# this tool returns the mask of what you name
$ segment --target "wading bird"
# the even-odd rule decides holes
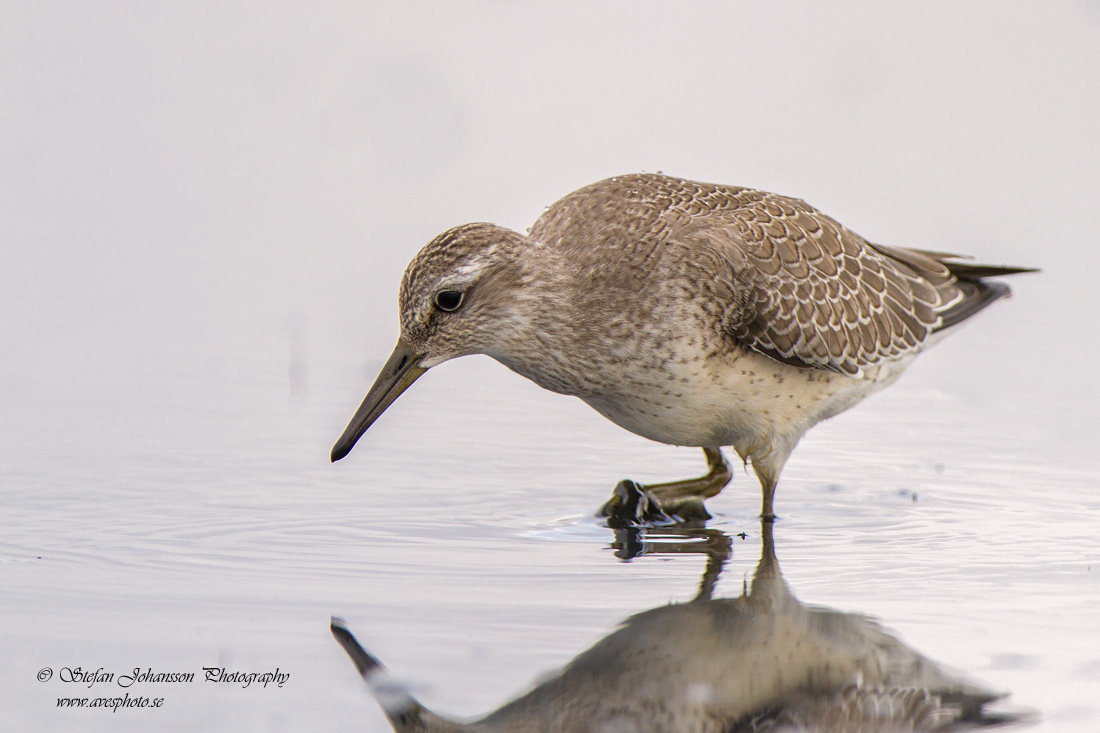
[[[457,226],[433,239],[409,264],[400,287],[400,338],[394,351],[331,453],[333,462],[342,459],[383,411],[427,369],[459,356],[484,353],[550,391],[577,396],[617,425],[657,442],[703,448],[709,465],[706,476],[644,487],[624,480],[602,511],[615,523],[628,524],[666,517],[707,517],[702,501],[717,494],[733,475],[719,447],[730,446],[753,467],[763,489],[762,518],[774,518],[773,498],[781,470],[801,436],[816,423],[840,413],[896,379],[920,351],[1010,291],[1006,285],[985,278],[1024,272],[1028,269],[967,264],[954,254],[874,245],[801,200],[751,189],[701,183],[655,174],[638,174],[607,179],[571,193],[547,209],[526,235],[484,222]]]

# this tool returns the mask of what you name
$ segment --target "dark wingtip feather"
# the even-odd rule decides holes
[[[961,280],[976,280],[984,278],[1007,276],[1017,274],[1042,272],[1038,268],[973,264],[957,262],[944,262],[951,274]]]
[[[1007,276],[1015,274],[1039,272],[1038,268],[986,265],[949,261],[943,263],[957,280],[956,285],[964,294],[963,300],[941,314],[942,322],[935,330],[937,331],[952,327],[971,317],[998,300],[1011,295],[1011,288],[1003,283],[983,279],[989,277]]]
[[[971,281],[959,281],[957,285],[964,293],[964,299],[946,311],[941,314],[942,321],[935,331],[946,329],[965,321],[998,300],[1011,295],[1011,289],[1003,283],[997,282]]]

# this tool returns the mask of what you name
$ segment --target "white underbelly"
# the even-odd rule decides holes
[[[871,393],[893,381],[903,370],[907,362],[886,364],[860,377],[852,377],[824,370],[793,367],[755,353],[746,353],[731,361],[699,362],[685,374],[668,374],[665,379],[651,380],[647,388],[581,397],[591,406],[616,424],[634,433],[659,442],[677,445],[710,447],[733,446],[744,456],[780,437],[796,442],[810,427],[849,408]]]

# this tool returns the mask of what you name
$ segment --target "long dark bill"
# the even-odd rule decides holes
[[[423,355],[415,353],[408,343],[400,338],[397,345],[376,379],[362,403],[345,430],[334,446],[331,453],[331,461],[335,462],[346,456],[351,450],[357,441],[393,401],[427,370],[419,366],[419,362]]]

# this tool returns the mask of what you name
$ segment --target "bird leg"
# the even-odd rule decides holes
[[[693,601],[707,601],[711,599],[714,588],[726,562],[732,553],[732,540],[728,535],[716,530],[707,530],[716,534],[708,538],[705,551],[708,558],[706,567],[700,585],[699,590]]]
[[[760,517],[762,521],[772,522],[777,518],[774,512],[774,496],[780,475],[786,462],[798,440],[798,436],[773,436],[770,444],[765,450],[742,454],[742,457],[751,460],[752,466],[761,486],[762,492],[762,508]]]
[[[767,524],[775,521],[776,517],[773,510],[773,503],[776,486],[776,481],[770,481],[762,486],[762,509],[760,519]]]
[[[707,460],[708,470],[706,474],[700,477],[650,485],[645,487],[655,495],[666,510],[673,510],[678,504],[691,500],[701,501],[716,495],[729,483],[733,476],[732,468],[719,448],[703,448]]]
[[[774,496],[778,481],[778,477],[767,465],[762,462],[759,464],[754,460],[753,466],[761,485],[762,493],[762,508],[760,519],[764,522],[773,522],[776,518],[773,507],[774,500]]]
[[[614,528],[644,524],[666,524],[678,521],[706,520],[711,517],[703,505],[703,501],[718,494],[729,483],[733,474],[732,469],[719,448],[703,448],[708,464],[708,472],[700,477],[650,485],[642,485],[630,480],[621,481],[614,489],[610,500],[602,506],[597,516],[607,517],[609,526]]]

